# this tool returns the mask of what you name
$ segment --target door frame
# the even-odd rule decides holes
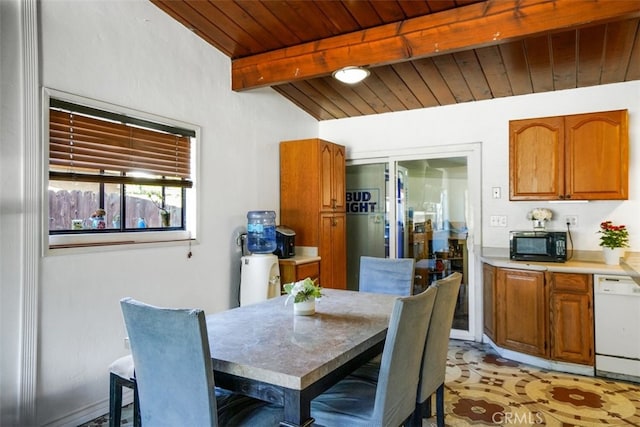
[[[396,223],[395,195],[397,191],[397,174],[396,165],[399,161],[456,157],[467,157],[467,162],[468,200],[469,200],[467,249],[468,253],[468,276],[469,329],[466,331],[454,329],[451,333],[451,338],[478,341],[482,341],[482,313],[481,264],[480,259],[482,236],[481,208],[482,182],[481,166],[482,162],[481,153],[482,146],[481,142],[448,145],[371,151],[349,151],[346,166],[380,163],[387,163],[389,172],[387,194],[394,196],[389,205],[394,207],[388,212],[390,225]],[[389,227],[389,251],[390,257],[395,258],[396,250],[396,227]]]

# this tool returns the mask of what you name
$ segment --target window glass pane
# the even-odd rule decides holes
[[[106,221],[106,228],[109,229],[117,230],[121,229],[121,185],[118,184],[104,183],[105,201],[104,205],[106,213],[105,219]]]
[[[182,227],[182,189],[178,187],[168,187],[145,185],[125,185],[126,197],[126,212],[125,227],[129,229],[152,228]]]
[[[99,207],[99,183],[94,183],[67,181],[49,181],[49,231],[61,231],[91,229],[91,216]]]

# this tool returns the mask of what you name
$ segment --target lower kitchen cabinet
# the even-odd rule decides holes
[[[484,333],[500,347],[527,354],[557,361],[594,366],[593,282],[592,275],[586,274],[549,272],[503,268],[499,268],[485,263],[483,267],[483,289]]]
[[[299,261],[295,259],[283,259],[279,260],[280,278],[282,285],[302,280],[308,277],[321,283],[320,280],[320,261],[302,262]]]
[[[506,348],[540,357],[547,357],[547,325],[548,313],[544,272],[540,271],[527,271],[502,268],[498,268],[496,276],[496,318],[497,344]]]
[[[347,289],[346,278],[346,214],[342,213],[327,213],[320,215],[320,226],[319,255],[321,259],[320,268],[321,286],[326,288]]]
[[[594,359],[593,292],[592,276],[587,274],[551,273],[551,287],[550,333],[551,343],[551,359],[581,364],[594,365]]]

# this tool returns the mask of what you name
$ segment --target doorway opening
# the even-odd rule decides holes
[[[434,281],[457,271],[464,275],[455,311],[452,336],[469,339],[474,336],[476,322],[473,318],[480,312],[475,301],[474,235],[474,218],[479,218],[480,206],[480,164],[479,144],[469,144],[458,150],[439,150],[435,147],[423,152],[399,156],[390,153],[388,157],[350,159],[347,165],[346,182],[347,194],[347,287],[352,290],[358,290],[359,260],[362,255],[382,257],[415,259],[414,293],[422,291]]]

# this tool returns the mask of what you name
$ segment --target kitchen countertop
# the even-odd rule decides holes
[[[640,254],[633,254],[627,256],[621,261],[621,265],[624,271],[629,275],[630,275],[635,282],[640,285]]]
[[[482,261],[497,267],[518,269],[544,271],[571,273],[596,274],[603,274],[628,276],[629,272],[624,269],[622,265],[608,265],[602,262],[593,261],[570,260],[563,263],[541,262],[517,261],[513,261],[507,257],[493,256],[483,256],[480,257]],[[636,257],[638,264],[638,271],[640,271],[640,258]],[[631,259],[631,256],[626,259]]]
[[[283,258],[279,259],[279,262],[285,264],[283,263],[288,263],[298,265],[314,262],[320,261],[322,259],[318,256],[298,255],[296,255],[290,258]]]

